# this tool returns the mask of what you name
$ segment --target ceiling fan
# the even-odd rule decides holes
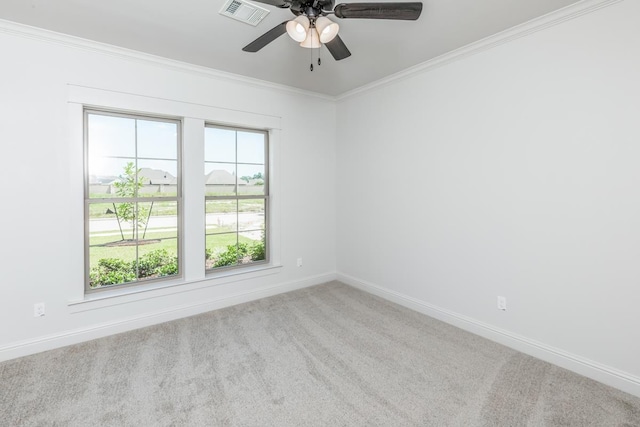
[[[325,45],[335,60],[343,60],[352,54],[338,35],[339,25],[325,16],[332,15],[341,19],[379,19],[402,20],[417,20],[421,14],[422,8],[422,2],[345,3],[334,6],[334,0],[252,0],[281,8],[289,8],[296,17],[292,20],[283,22],[270,30],[246,46],[242,50],[248,52],[257,52],[286,32],[304,48],[318,48]]]

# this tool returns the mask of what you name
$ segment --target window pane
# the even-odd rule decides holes
[[[222,234],[206,235],[206,269],[237,265],[237,233],[228,233],[226,234]]]
[[[265,167],[261,165],[257,165],[237,164],[238,174],[238,194],[262,195],[265,194]]]
[[[90,287],[94,288],[178,274],[178,257],[177,202],[150,202],[148,203],[112,203],[90,204],[89,239],[89,255]]]
[[[88,127],[87,131],[88,141],[88,150],[89,158],[112,156],[133,158],[136,154],[135,141],[136,136],[135,131],[135,119],[129,118],[99,115],[93,114],[88,114]]]
[[[119,205],[110,203],[89,204],[89,255],[90,287],[94,288],[98,287],[135,281],[136,277],[135,270],[131,267],[136,259],[136,243],[133,237],[132,228],[116,214]]]
[[[217,195],[232,195],[236,194],[236,174],[235,165],[216,163],[207,163],[205,166],[205,179],[206,195],[212,196]]]
[[[87,264],[90,289],[140,281],[178,274],[179,236],[178,200],[152,201],[140,197],[145,196],[178,198],[178,187],[179,122],[112,116],[87,112],[86,147],[88,160],[86,174],[88,178],[88,217]],[[96,203],[92,203],[98,198],[103,199]]]
[[[246,231],[253,230],[257,233],[255,237],[251,237],[255,240],[259,238],[260,233],[265,227],[265,203],[263,199],[253,199],[249,200],[243,199],[239,201],[238,225],[240,231]]]
[[[266,247],[265,232],[266,224],[267,170],[266,133],[258,131],[207,128],[205,136],[205,179],[206,195],[210,200],[206,201],[207,269],[233,266],[245,264],[266,259]],[[221,200],[232,196],[250,196],[254,199]]]
[[[161,201],[161,202],[138,203],[139,226],[138,233],[138,246],[137,275],[139,279],[150,279],[178,274],[178,229],[177,202]]]
[[[104,198],[127,197],[126,194],[134,194],[135,188],[134,164],[135,160],[113,158],[95,157],[89,159],[88,171],[89,185],[89,198]],[[123,185],[128,182],[130,185]]]
[[[141,158],[170,159],[177,159],[178,133],[178,125],[175,123],[162,122],[158,121],[137,120],[137,134],[138,138],[137,155]]]
[[[206,234],[217,233],[235,232],[237,229],[237,200],[220,200],[216,201],[206,201]]]
[[[265,241],[263,232],[241,232],[239,235],[239,263],[245,264],[257,261],[265,260],[266,251],[265,250]]]
[[[161,160],[143,160],[138,161],[139,172],[138,173],[138,179],[141,185],[139,192],[140,197],[148,196],[157,197],[173,197],[177,196],[177,161]]]
[[[205,161],[212,162],[225,162],[236,163],[236,130],[222,129],[207,127],[205,130]]]
[[[250,163],[265,164],[265,133],[246,132],[238,131],[237,136],[237,161],[240,163]]]

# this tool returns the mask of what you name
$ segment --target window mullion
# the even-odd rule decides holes
[[[204,130],[205,124],[203,120],[186,117],[183,121],[182,167],[183,195],[183,232],[184,236],[182,247],[183,256],[182,262],[184,278],[189,281],[200,280],[206,276],[203,266],[206,248],[204,236],[206,232],[206,219],[205,188],[203,179],[204,137]]]

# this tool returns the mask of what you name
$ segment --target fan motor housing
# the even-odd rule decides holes
[[[295,0],[291,2],[290,7],[291,12],[295,15],[298,16],[303,14],[310,18],[315,17],[326,15],[327,13],[332,11],[334,6],[334,0],[322,0],[318,1],[308,0]]]

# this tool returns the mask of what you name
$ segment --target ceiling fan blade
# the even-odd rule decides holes
[[[423,6],[421,2],[413,2],[393,3],[389,2],[387,3],[362,3],[340,4],[335,7],[334,12],[336,17],[341,18],[378,19],[407,20],[417,20],[421,13]]]
[[[286,25],[288,21],[285,21],[268,31],[246,46],[242,50],[246,52],[256,52],[263,48],[270,43],[282,35],[286,33]]]
[[[351,56],[351,53],[345,44],[339,36],[336,36],[334,39],[327,43],[324,44],[336,61],[341,60]]]
[[[287,8],[291,5],[291,1],[281,0],[251,0],[260,3],[266,4],[277,7],[282,8]]]

